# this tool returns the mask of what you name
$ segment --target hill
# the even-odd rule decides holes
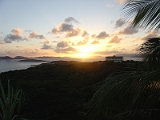
[[[11,57],[7,56],[0,56],[0,59],[13,59]]]
[[[26,59],[28,57],[19,56],[17,56],[13,59]]]
[[[125,66],[125,63],[102,62],[78,62],[54,61],[56,62],[46,63],[42,64],[35,67],[29,68],[25,70],[19,70],[6,72],[0,74],[0,81],[1,79],[5,89],[6,88],[8,79],[13,87],[18,89],[22,89],[25,93],[26,99],[25,103],[21,111],[21,115],[25,118],[31,119],[46,120],[84,120],[88,119],[81,113],[85,112],[85,105],[91,98],[94,93],[103,83],[99,84],[95,84],[103,80],[112,73],[118,72],[124,70]]]

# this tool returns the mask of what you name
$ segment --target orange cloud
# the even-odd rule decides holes
[[[22,29],[18,28],[14,29],[11,31],[14,35],[16,35],[20,36],[23,31]]]
[[[29,38],[44,39],[45,38],[43,35],[39,35],[35,32],[32,32],[31,34],[30,32]]]
[[[49,41],[46,39],[44,42],[44,44],[49,44]]]
[[[115,0],[119,3],[122,4],[126,2],[128,0]]]
[[[119,36],[114,36],[110,41],[109,43],[121,43],[119,42],[123,39],[118,37]]]
[[[118,34],[123,34],[132,35],[138,33],[139,29],[138,31],[138,28],[130,26],[127,26],[127,27],[120,31]]]
[[[0,44],[6,44],[2,41],[0,41]]]

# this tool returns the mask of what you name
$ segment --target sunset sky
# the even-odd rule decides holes
[[[131,20],[126,19],[126,17],[122,9],[124,4],[124,0],[0,0],[0,56],[25,56],[30,57],[45,56],[68,57],[80,57],[103,56],[114,55],[133,56],[137,53],[137,48],[143,43],[146,38],[159,36],[154,31],[144,30],[143,27],[132,28],[130,25]]]

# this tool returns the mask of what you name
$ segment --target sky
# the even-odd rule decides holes
[[[115,55],[119,55],[129,57],[133,57],[138,53],[137,49],[147,38],[159,36],[156,32],[151,30],[146,30],[142,27],[131,27],[131,23],[132,19],[127,19],[127,17],[122,9],[124,6],[124,0],[0,0],[0,56],[9,56],[13,57],[17,56],[36,57],[42,56],[65,57],[90,57],[101,56],[103,57]]]

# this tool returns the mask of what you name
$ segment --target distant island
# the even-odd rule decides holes
[[[13,59],[11,57],[7,56],[2,56],[4,57],[0,56],[0,59]]]
[[[24,59],[17,62],[47,62],[43,60],[32,59]]]
[[[18,56],[17,56],[13,58],[9,56],[0,56],[0,59],[26,59],[28,57]]]
[[[30,59],[32,58],[21,56],[11,57],[9,56],[0,56],[0,59]],[[41,57],[32,57],[36,59],[37,58],[71,58],[69,57],[60,57],[46,56],[41,56],[43,57],[39,56]]]
[[[27,57],[19,56],[17,56],[13,59],[27,59]]]
[[[38,58],[64,58],[62,57],[57,57],[47,56],[43,56],[41,57],[35,57]]]

